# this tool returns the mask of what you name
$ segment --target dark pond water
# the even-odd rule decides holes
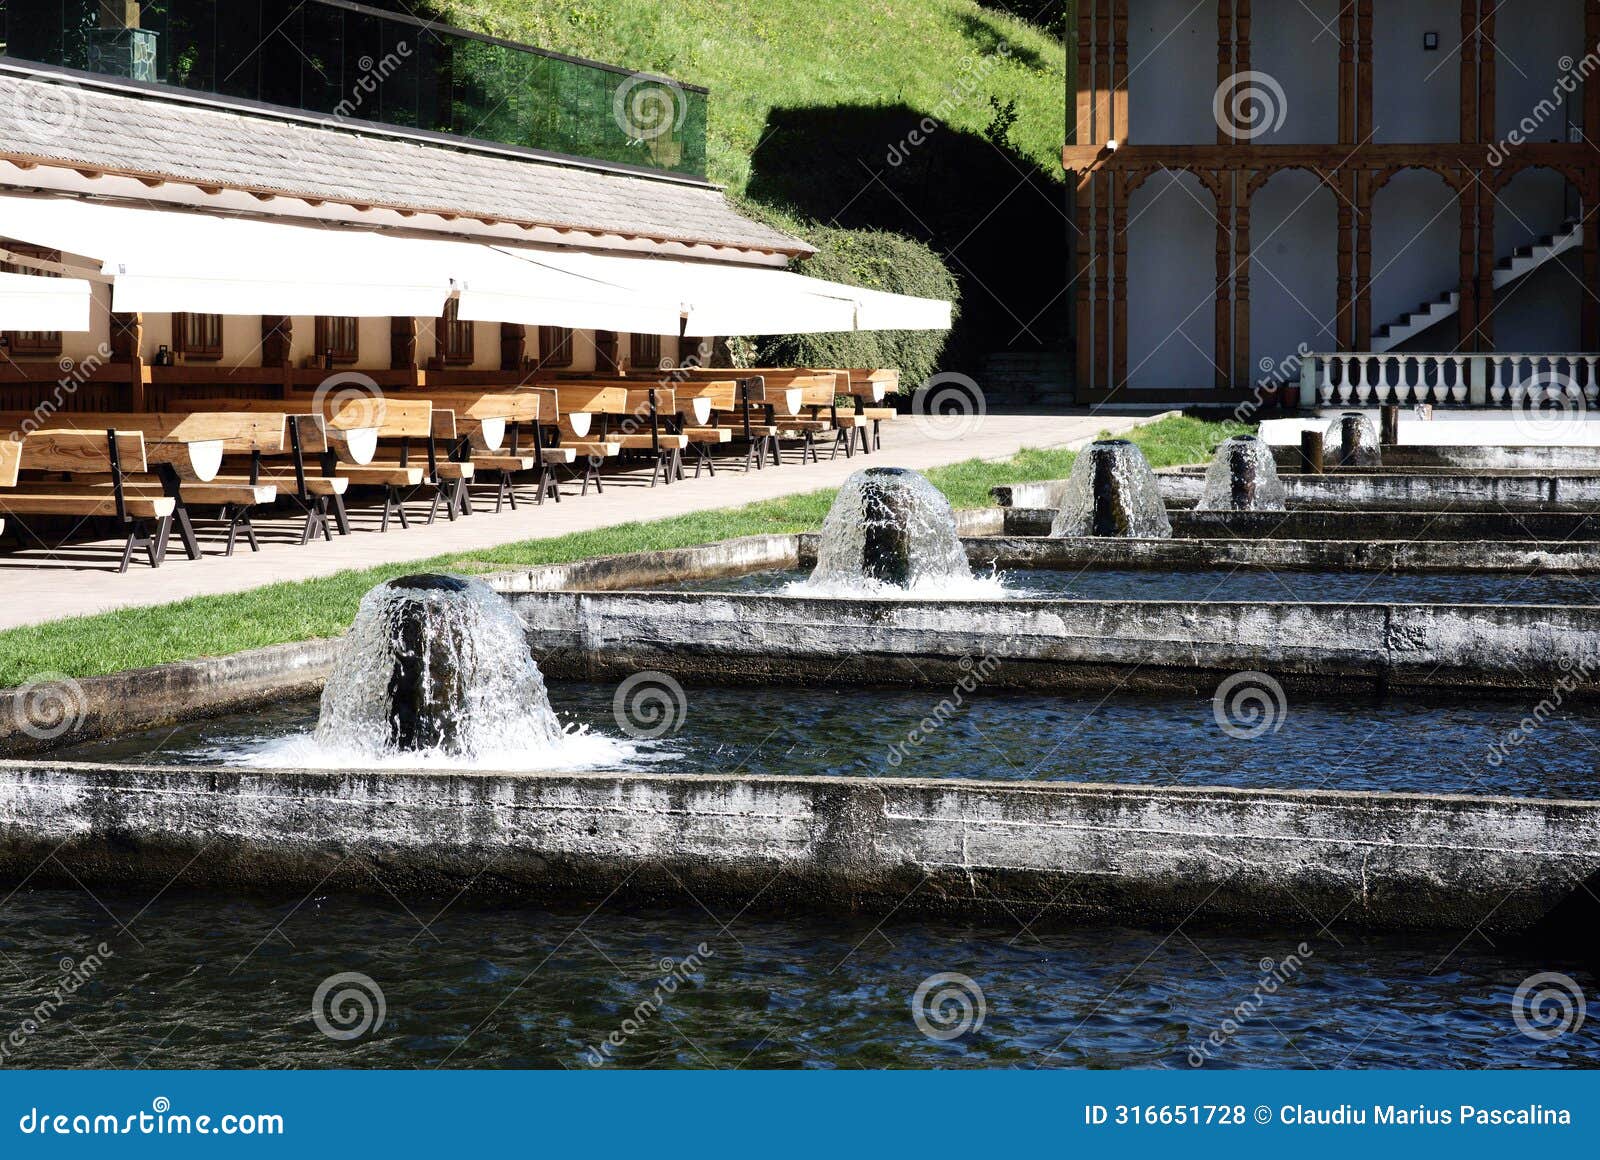
[[[1527,733],[1507,736],[1534,707],[1524,700],[1370,699],[1357,696],[1314,700],[1295,694],[1263,706],[1277,725],[1252,738],[1224,732],[1213,697],[1072,696],[980,691],[932,730],[921,727],[949,689],[687,688],[679,731],[642,746],[625,765],[770,775],[919,776],[1496,794],[1590,798],[1599,796],[1600,706],[1567,706]],[[313,730],[317,709],[314,699],[231,719],[192,724],[64,751],[68,759],[212,764],[255,753],[257,763],[282,764],[303,759],[262,755],[264,743]],[[551,683],[551,701],[564,721],[620,738],[612,684]],[[1230,726],[1250,724],[1224,701],[1223,718]]]
[[[275,899],[21,889],[0,903],[0,1027],[26,1029],[4,1066],[189,1067],[892,1067],[1583,1067],[1600,1060],[1600,1019],[1543,1040],[1520,1032],[1514,1013],[1517,988],[1537,973],[1560,970],[1592,998],[1598,984],[1585,969],[1473,940],[1360,936],[1307,929],[1248,935],[1103,928],[1037,933],[1022,926],[979,928],[839,919],[782,921],[708,912],[555,914],[538,910],[396,905],[340,896]],[[37,1009],[66,973],[87,978],[39,1018]]]
[[[1600,576],[1551,574],[1516,575],[1459,573],[1304,572],[1251,569],[1190,571],[1013,569],[1001,572],[1005,589],[1018,597],[1038,599],[1308,602],[1600,605]],[[807,578],[806,571],[770,571],[656,586],[664,590],[770,593]]]

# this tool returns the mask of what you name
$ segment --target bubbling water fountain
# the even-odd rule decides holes
[[[1370,467],[1381,466],[1382,458],[1379,435],[1372,421],[1361,412],[1345,412],[1326,430],[1325,443],[1330,449],[1337,446],[1336,465],[1343,467]]]
[[[1254,435],[1238,435],[1223,441],[1218,447],[1208,470],[1198,508],[1204,510],[1257,511],[1283,511],[1286,507],[1286,489],[1278,476],[1273,455],[1269,447]]]
[[[1094,442],[1076,460],[1050,533],[1052,537],[1082,537],[1171,538],[1172,530],[1154,472],[1138,447],[1127,440],[1116,439]]]
[[[402,754],[429,754],[469,760],[493,753],[536,754],[554,749],[565,735],[550,705],[540,671],[529,653],[522,623],[508,603],[482,582],[441,575],[418,574],[388,581],[366,594],[323,692],[315,740],[325,750],[364,753],[378,760]]]
[[[908,592],[918,588],[943,592],[990,582],[974,580],[948,499],[919,473],[904,468],[869,468],[851,475],[842,486],[823,524],[816,568],[809,579],[790,589],[796,594],[861,595],[884,589]]]

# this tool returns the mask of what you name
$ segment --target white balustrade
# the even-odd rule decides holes
[[[1432,403],[1436,405],[1518,408],[1560,399],[1582,400],[1581,405],[1600,405],[1600,353],[1476,353],[1339,352],[1303,355],[1300,388],[1301,407]]]

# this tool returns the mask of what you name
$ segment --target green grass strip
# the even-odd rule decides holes
[[[0,688],[23,684],[45,673],[81,677],[344,633],[363,595],[378,582],[414,571],[478,571],[566,562],[613,554],[691,546],[740,536],[808,531],[819,528],[835,493],[828,489],[730,508],[618,525],[551,538],[533,539],[459,555],[438,556],[249,590],[54,621],[0,632]],[[998,484],[1065,477],[1076,455],[1072,451],[1025,449],[1007,462],[968,460],[926,473],[958,509],[989,506],[989,488]],[[1186,417],[1162,419],[1130,435],[1156,467],[1203,461],[1221,438],[1248,429],[1237,424],[1208,423]]]

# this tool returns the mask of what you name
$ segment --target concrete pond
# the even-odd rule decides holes
[[[1555,469],[1544,449],[1348,473],[1256,479],[1287,456],[1238,447],[1228,471],[1152,473],[1118,447],[1081,456],[1073,479],[1000,489],[995,508],[953,515],[904,472],[853,476],[820,535],[768,536],[457,580],[413,579],[371,593],[350,636],[16,691],[0,724],[0,878],[20,887],[42,930],[64,921],[45,901],[60,889],[136,899],[157,891],[186,931],[228,899],[255,926],[319,897],[359,941],[381,942],[399,910],[453,909],[439,953],[469,959],[474,913],[526,930],[553,930],[599,912],[608,945],[638,954],[709,941],[779,993],[826,1003],[811,954],[850,931],[922,948],[913,955],[874,946],[842,975],[854,987],[922,974],[930,945],[1023,995],[1050,986],[1049,961],[1093,974],[1176,929],[1224,957],[1319,963],[1346,998],[1294,1000],[1294,1018],[1323,1020],[1307,1058],[1391,1059],[1357,993],[1364,987],[1409,994],[1440,1032],[1412,1061],[1559,1065],[1596,1042],[1511,1043],[1478,1015],[1544,964],[1590,981],[1600,945],[1600,807],[1591,760],[1600,739],[1600,524],[1588,538],[1584,466]],[[1096,1029],[1057,1062],[1193,1063],[1192,1035],[1139,1021]],[[1514,514],[1461,500],[1469,481],[1501,487],[1525,456],[1547,497]],[[1133,985],[1140,994],[1177,986],[1184,1021],[1226,996],[1170,961]],[[1050,1022],[1020,1005],[975,1063],[1016,1057]],[[586,1029],[509,1056],[545,1066],[578,1052]],[[860,1031],[902,1062],[923,1058],[897,1027]],[[704,1017],[713,1056],[734,1053],[740,1020]],[[373,1059],[408,1064],[443,1052],[389,1047]],[[564,962],[552,973],[578,994],[589,989],[579,968]],[[781,1034],[786,1020],[739,1006],[744,1017]],[[1455,958],[1458,972],[1440,981],[1422,960]],[[1025,964],[1007,950],[1019,936],[1042,949]],[[422,1022],[447,1042],[454,1025],[443,1015]]]

